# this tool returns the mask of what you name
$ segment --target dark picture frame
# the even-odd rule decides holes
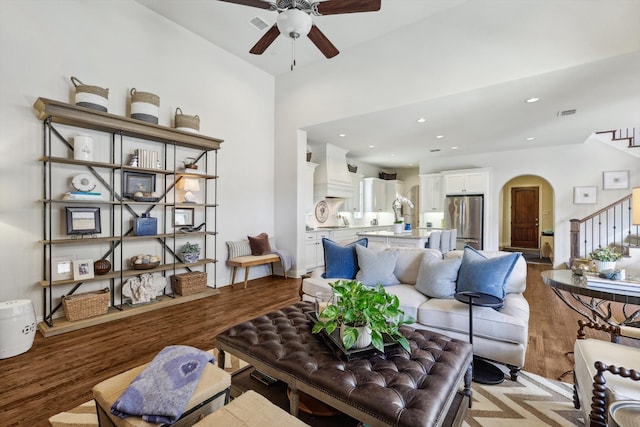
[[[155,192],[156,178],[156,174],[128,171],[123,171],[123,197],[132,198],[136,192],[141,192],[144,194],[149,194]]]
[[[67,234],[72,235],[97,234],[101,232],[100,208],[96,207],[66,207],[66,222]]]
[[[194,218],[195,208],[174,208],[174,227],[193,226],[194,224]]]

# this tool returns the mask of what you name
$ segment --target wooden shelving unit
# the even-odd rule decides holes
[[[43,121],[43,153],[40,159],[43,166],[43,188],[41,201],[43,208],[43,275],[39,284],[43,291],[43,320],[38,327],[45,336],[89,326],[178,303],[189,301],[217,293],[215,279],[216,258],[217,176],[217,152],[223,140],[115,115],[39,97],[34,105],[38,118]],[[164,276],[195,270],[211,272],[213,284],[200,294],[180,296],[167,292],[149,304],[130,306],[126,304],[122,294],[122,286],[129,278],[145,273],[160,273]],[[108,248],[102,257],[111,260],[113,268],[108,273],[81,280],[68,279],[52,280],[52,263],[56,253],[65,248],[80,252],[95,245]],[[59,316],[62,296],[81,292],[83,283],[107,282],[111,292],[111,306],[108,314],[80,321],[70,322]],[[72,238],[64,234],[56,214],[66,207],[74,207],[83,205],[98,206],[105,210],[108,224],[99,235],[88,238]],[[65,169],[76,174],[79,169],[93,175],[107,194],[103,200],[65,200],[52,193],[59,174],[64,174]],[[58,127],[109,134],[110,147],[100,147],[110,153],[99,161],[74,159],[72,143]],[[152,175],[154,184],[157,178],[164,184],[157,202],[131,200],[124,197],[125,172],[132,172]],[[157,267],[146,270],[137,270],[129,267],[128,260],[136,253],[128,253],[127,247],[137,244],[152,244],[160,252],[162,261]],[[164,158],[157,168],[136,167],[129,164],[126,157],[131,154],[131,148],[139,139],[154,146]],[[199,180],[204,188],[202,202],[193,203],[176,202],[176,182],[187,178]],[[190,233],[182,233],[174,223],[174,209],[192,208],[205,223],[204,229]],[[158,234],[135,236],[129,224],[144,213],[158,213]],[[185,263],[177,256],[178,248],[189,239],[202,243],[201,259],[194,263]],[[179,169],[179,155],[186,151],[194,157],[200,166],[204,166],[199,173]]]

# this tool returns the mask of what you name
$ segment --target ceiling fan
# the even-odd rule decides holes
[[[294,41],[301,36],[307,35],[312,42],[327,58],[332,58],[340,52],[312,21],[311,15],[319,16],[374,11],[380,10],[382,0],[328,0],[324,1],[292,0],[280,0],[273,2],[258,0],[218,0],[227,2],[279,12],[276,23],[265,33],[251,49],[250,53],[260,55],[270,46],[281,33],[289,37]]]

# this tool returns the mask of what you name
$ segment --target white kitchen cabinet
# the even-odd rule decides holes
[[[368,177],[363,179],[364,197],[364,212],[382,212],[388,210],[386,206],[386,193],[387,189],[385,180],[373,177]]]
[[[487,171],[474,171],[462,172],[458,173],[443,173],[443,183],[445,194],[483,194],[487,191],[488,179],[489,176]]]
[[[420,213],[443,212],[443,195],[442,174],[428,174],[419,176],[420,182]]]
[[[363,178],[364,198],[364,212],[392,212],[392,204],[397,194],[403,195],[404,188],[404,184],[402,181],[394,180],[385,180],[373,177]]]
[[[352,196],[346,199],[343,206],[341,210],[346,212],[350,212],[354,214],[362,212],[364,208],[363,203],[363,174],[351,173],[350,174],[352,185]]]
[[[327,238],[333,240],[333,235],[331,231],[314,231],[310,232],[306,232],[305,241],[305,268],[307,272],[324,266],[324,249],[322,243],[322,238]]]

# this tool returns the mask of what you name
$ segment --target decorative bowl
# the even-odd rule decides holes
[[[133,268],[137,270],[146,270],[154,268],[158,266],[159,266],[160,262],[155,262],[153,263],[148,263],[136,264],[132,264]]]
[[[111,262],[105,259],[99,259],[94,262],[94,273],[98,275],[103,275],[107,273],[111,270]]]
[[[159,257],[152,255],[139,255],[131,258],[131,265],[134,269],[139,270],[146,270],[154,268],[159,266],[160,262]],[[140,262],[136,261],[140,260]]]

